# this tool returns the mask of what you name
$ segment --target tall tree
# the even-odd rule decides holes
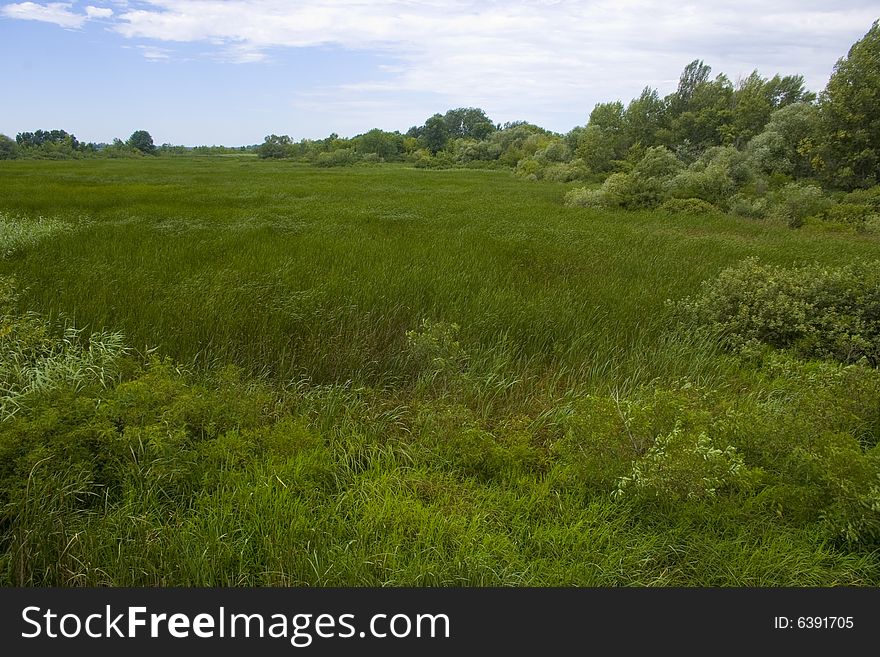
[[[149,132],[142,130],[137,130],[128,139],[127,144],[145,154],[154,154],[156,150],[152,137]]]
[[[0,160],[5,159],[13,159],[17,156],[18,144],[13,140],[4,134],[0,134]]]
[[[438,113],[427,119],[421,137],[426,147],[434,154],[443,149],[449,139],[449,129],[443,117]]]
[[[455,138],[462,138],[483,139],[496,130],[495,126],[482,109],[478,108],[458,108],[448,110],[443,118],[447,126],[450,137]]]
[[[824,138],[820,151],[822,173],[827,182],[846,189],[871,186],[880,182],[880,21],[876,21],[865,36],[851,47],[847,55],[838,61],[820,101]]]

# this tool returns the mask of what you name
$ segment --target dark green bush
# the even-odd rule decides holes
[[[739,265],[722,271],[717,278],[705,282],[697,296],[685,299],[678,304],[679,315],[691,326],[706,327],[719,335],[727,346],[741,351],[758,342],[780,348],[791,348],[802,357],[829,358],[848,363],[866,359],[875,367],[880,361],[880,262],[869,262],[833,269],[816,265],[788,269],[760,264],[756,258],[750,258]]]
[[[681,198],[673,198],[665,201],[660,207],[661,209],[672,213],[690,215],[710,215],[719,213],[718,208],[711,204],[701,199],[693,198],[679,199]]]

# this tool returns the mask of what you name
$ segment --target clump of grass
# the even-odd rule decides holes
[[[32,312],[19,315],[10,309],[17,298],[14,281],[5,277],[0,279],[0,423],[18,410],[24,398],[35,393],[45,393],[62,386],[77,390],[92,384],[106,386],[117,379],[120,369],[120,362],[128,352],[123,336],[117,332],[99,331],[86,336],[82,329],[66,326],[58,330],[47,320]]]
[[[70,222],[64,221],[57,218],[41,216],[33,217],[27,217],[8,212],[0,211],[0,258],[7,258],[20,251],[30,247],[54,235],[72,230],[73,226]]]

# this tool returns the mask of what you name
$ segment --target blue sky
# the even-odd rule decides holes
[[[648,0],[417,1],[409,0],[179,0],[135,1],[89,0],[85,2],[0,2],[0,56],[6,93],[0,104],[0,132],[13,136],[19,131],[62,128],[84,141],[108,141],[147,128],[157,143],[242,145],[261,142],[269,132],[316,139],[333,132],[349,137],[374,127],[403,130],[451,107],[480,106],[497,122],[525,119],[562,133],[584,123],[595,102],[632,99],[648,84],[664,94],[673,91],[682,68],[696,57],[735,80],[757,68],[763,75],[801,73],[812,90],[822,90],[835,63],[878,17],[877,3],[862,0],[761,2],[754,0],[682,3]]]

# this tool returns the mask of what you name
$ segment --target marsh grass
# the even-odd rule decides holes
[[[698,292],[701,282],[750,256],[780,267],[813,262],[831,266],[878,258],[880,244],[869,235],[813,232],[723,216],[565,208],[566,183],[525,184],[502,171],[423,171],[396,165],[326,170],[236,157],[129,161],[5,162],[0,167],[0,212],[8,235],[0,272],[6,278],[2,372],[8,401],[0,427],[0,494],[4,583],[23,585],[611,585],[672,586],[877,585],[879,374],[861,365],[804,363],[786,354],[729,355],[706,335],[679,331],[669,303]],[[687,460],[727,449],[729,466],[709,496],[694,479]],[[613,495],[637,467],[643,484]],[[662,453],[657,438],[694,437]]]

